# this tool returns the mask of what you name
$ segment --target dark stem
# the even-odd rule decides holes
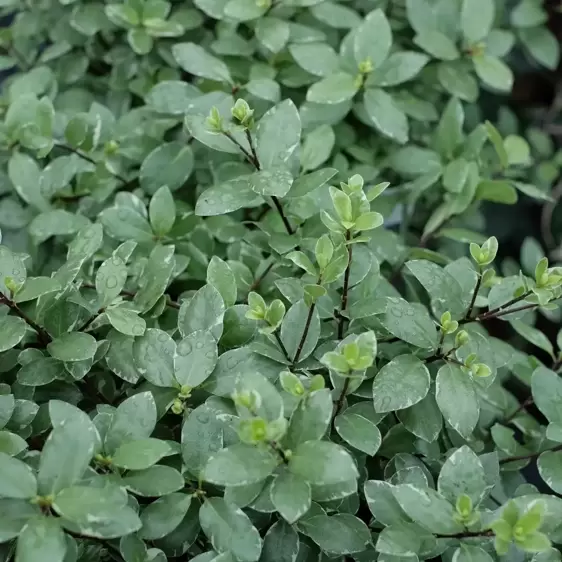
[[[262,274],[256,278],[248,290],[249,292],[253,291],[257,288],[258,288],[261,283],[274,266],[276,262],[271,262],[266,268]]]
[[[536,304],[529,305],[525,305],[525,308],[518,308],[507,311],[505,310],[515,304],[524,300],[531,295],[532,291],[528,291],[523,294],[494,309],[490,310],[475,317],[462,320],[460,323],[464,323],[472,321],[479,321],[486,320],[492,318],[496,318],[500,315],[510,314],[508,313],[516,312],[520,310],[537,306]]]
[[[438,538],[461,539],[466,538],[485,537],[489,537],[494,536],[493,531],[489,530],[483,531],[466,531],[459,533],[451,535],[444,535],[440,534],[434,535]]]
[[[499,460],[499,464],[506,464],[512,462],[523,460],[532,460],[538,458],[542,453],[547,452],[553,452],[562,451],[562,444],[553,448],[538,452],[534,453],[508,457]]]
[[[344,329],[346,320],[343,313],[347,308],[351,267],[352,262],[353,248],[351,244],[347,244],[348,256],[348,262],[344,276],[344,282],[342,295],[338,329],[338,338],[339,340],[343,339]],[[351,234],[350,230],[346,230],[346,241],[349,242],[351,238]]]
[[[475,303],[478,293],[479,292],[482,280],[482,275],[479,273],[470,304],[465,315],[465,320],[469,320],[471,317],[474,309]]]
[[[311,303],[303,332],[299,344],[292,362],[294,367],[296,365],[300,357],[303,348],[307,338],[311,323],[315,308],[315,303]]]
[[[182,305],[170,299],[167,294],[166,306],[176,309],[180,309],[181,306]],[[120,296],[121,296],[133,299],[136,295],[136,293],[131,291],[125,290],[120,291]],[[95,285],[90,283],[83,283],[80,287],[88,289],[96,290]]]
[[[273,450],[277,453],[283,462],[284,464],[288,464],[289,460],[286,455],[283,449],[274,441],[271,441],[268,443]]]
[[[288,353],[282,341],[278,332],[277,331],[273,333],[273,335],[282,352],[286,359],[290,362],[290,358]]]
[[[512,421],[521,411],[526,409],[526,408],[534,403],[533,397],[529,396],[526,400],[519,405],[517,409],[508,416],[505,418],[504,423],[506,424]]]
[[[276,196],[271,196],[272,200],[281,218],[287,232],[290,235],[294,234],[294,231],[284,212],[282,205],[280,201]]]
[[[240,142],[228,131],[223,130],[222,134],[229,139],[232,143],[236,145],[250,164],[254,166],[257,171],[261,171],[261,167],[250,131],[246,128],[245,132],[250,148],[250,152],[244,148]],[[284,212],[281,202],[276,196],[271,196],[273,202],[281,218],[286,230],[289,235],[293,235],[294,231]]]
[[[351,377],[346,377],[342,391],[335,405],[332,421],[333,422],[342,409],[349,387],[351,381]]]
[[[260,163],[257,154],[253,141],[250,131],[246,128],[245,132],[248,143],[250,147],[251,153],[253,159],[254,165],[258,171],[261,169]]]
[[[27,323],[37,334],[40,343],[45,346],[53,340],[46,330],[29,317],[25,312],[21,310],[15,302],[9,299],[4,295],[0,293],[0,304],[6,304],[10,309],[13,312]]]
[[[97,162],[93,159],[81,151],[63,143],[58,143],[58,142],[54,144],[56,147],[76,155],[85,161],[97,167]],[[120,175],[112,172],[109,172],[124,185],[129,185],[135,182],[129,182],[127,179]]]
[[[517,312],[526,310],[530,310],[535,308],[540,305],[533,303],[529,304],[507,310],[504,310],[491,314],[486,313],[486,314],[477,317],[477,321],[482,321],[491,319],[495,319]]]

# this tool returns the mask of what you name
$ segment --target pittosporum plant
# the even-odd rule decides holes
[[[0,33],[1,68],[11,70],[2,87],[0,217],[0,560],[23,562],[161,562],[177,560],[199,562],[417,562],[561,561],[562,523],[562,331],[555,345],[541,328],[560,321],[562,269],[538,240],[526,238],[519,257],[502,250],[483,212],[485,205],[546,202],[544,231],[551,234],[552,186],[562,164],[551,139],[535,125],[528,127],[506,109],[489,114],[480,94],[503,96],[511,90],[515,61],[555,68],[560,53],[539,0],[354,0],[342,3],[327,0],[1,0],[0,11],[13,19]],[[515,385],[528,389],[526,401],[516,399]]]

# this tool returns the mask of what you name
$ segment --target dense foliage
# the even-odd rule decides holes
[[[169,559],[208,562],[416,561],[487,562],[495,560],[553,562],[562,560],[562,443],[562,354],[540,328],[559,324],[562,269],[549,262],[537,240],[526,239],[519,262],[503,256],[485,221],[482,205],[547,204],[562,161],[550,138],[535,126],[524,131],[511,110],[485,111],[483,98],[498,106],[512,87],[515,61],[555,68],[560,53],[539,0],[245,0],[0,0],[1,11],[15,18],[0,34],[2,68],[12,71],[2,88],[0,229],[0,560],[23,562],[164,562]],[[529,390],[523,404],[513,394],[514,383]]]

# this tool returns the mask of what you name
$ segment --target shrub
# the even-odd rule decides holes
[[[521,0],[514,8],[501,0],[205,0],[183,1],[1,0],[2,11],[15,17],[2,34],[2,68],[12,70],[3,87],[0,279],[0,559],[21,562],[125,561],[266,562],[451,560],[455,562],[506,560],[559,561],[562,536],[562,416],[561,354],[535,323],[559,322],[562,269],[551,265],[536,239],[525,241],[520,264],[503,257],[483,215],[483,204],[546,201],[562,160],[546,134],[520,123],[506,107],[496,116],[481,102],[485,90],[496,107],[512,87],[514,62],[556,67],[559,53],[539,1]],[[514,382],[531,390],[522,404],[514,395]],[[537,464],[540,480],[526,470]]]

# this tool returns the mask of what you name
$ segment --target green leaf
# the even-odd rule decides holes
[[[376,9],[366,15],[363,21],[355,33],[353,46],[354,50],[355,60],[358,65],[365,61],[370,61],[375,70],[386,60],[392,44],[392,30],[384,12],[380,9]]]
[[[495,15],[495,4],[484,0],[463,0],[461,11],[461,19],[460,23],[462,32],[467,41],[472,45],[486,38],[493,26]]]
[[[463,526],[455,521],[453,517],[454,513],[454,508],[441,494],[429,488],[420,489],[410,484],[402,484],[394,487],[393,492],[396,499],[406,514],[419,525],[432,533],[441,534],[454,534],[462,532]]]
[[[313,170],[319,167],[328,160],[334,147],[335,141],[335,134],[332,128],[327,125],[321,125],[306,135],[301,154],[301,167],[303,171]]]
[[[262,481],[272,473],[280,461],[279,456],[266,447],[258,447],[241,443],[223,449],[209,459],[204,470],[204,477],[206,481],[223,486],[242,486]]]
[[[451,159],[456,148],[463,140],[464,111],[461,103],[456,98],[451,98],[446,106],[434,135],[434,142],[435,148],[441,155]]]
[[[211,375],[218,361],[218,349],[216,339],[207,331],[203,330],[199,330],[191,333],[179,342],[177,345],[174,357],[174,376],[180,385],[186,385],[193,388],[200,385]]]
[[[283,521],[277,521],[268,530],[264,538],[262,553],[260,559],[261,562],[292,562],[296,559],[300,549],[299,537],[297,532],[289,525]]]
[[[149,211],[150,220],[153,230],[158,236],[162,236],[168,233],[172,228],[174,224],[176,216],[176,210],[173,197],[167,185],[165,185],[156,191],[150,202]]]
[[[65,535],[57,519],[52,517],[39,516],[29,520],[22,530],[18,538],[15,559],[19,562],[39,562],[43,560],[49,560],[49,562],[63,562],[67,549],[67,544],[65,540]]]
[[[267,12],[267,7],[256,3],[251,0],[228,0],[225,7],[224,14],[233,20],[242,21],[248,21],[259,18]]]
[[[290,30],[289,23],[286,21],[278,18],[267,16],[259,19],[255,28],[255,34],[256,38],[261,44],[274,53],[280,52],[286,44],[290,35]]]
[[[478,421],[480,413],[480,406],[470,376],[462,371],[457,365],[447,364],[440,368],[436,380],[436,401],[446,421],[465,439],[469,439]]]
[[[444,312],[449,311],[453,320],[460,320],[465,314],[469,304],[466,297],[468,296],[454,276],[449,273],[443,268],[432,262],[425,260],[411,260],[406,263],[406,267],[418,280],[430,296],[432,308],[436,317],[440,318]],[[471,271],[467,271],[466,276],[472,287],[476,284],[476,273]],[[469,298],[473,295],[471,292]]]
[[[474,545],[462,544],[455,552],[453,555],[453,559],[457,562],[493,562],[493,558],[486,551],[479,547]]]
[[[414,36],[414,43],[431,55],[437,59],[451,61],[459,58],[460,54],[456,46],[449,37],[436,30],[429,30]]]
[[[146,327],[146,321],[137,314],[134,310],[122,306],[120,307],[106,309],[105,313],[111,325],[119,332],[129,336],[141,336],[144,334]]]
[[[557,451],[555,452],[545,452],[540,455],[537,462],[537,468],[542,478],[549,487],[555,492],[559,494],[562,489],[562,452]]]
[[[548,28],[541,26],[535,27],[527,27],[520,29],[518,34],[521,41],[526,49],[535,60],[550,70],[554,70],[558,65],[560,58],[560,46],[558,41],[554,34]]]
[[[323,77],[328,76],[338,69],[339,65],[337,54],[331,46],[323,42],[313,42],[309,43],[297,43],[289,45],[289,52],[299,66],[306,71],[316,76]]]
[[[178,317],[178,327],[181,334],[185,337],[195,332],[202,331],[209,331],[208,336],[214,336],[215,339],[219,339],[222,333],[225,308],[224,302],[219,292],[213,285],[207,284],[197,291],[191,299],[183,302],[180,309]]]
[[[373,384],[373,393],[375,412],[382,413],[408,408],[421,401],[428,393],[431,381],[429,371],[422,361],[413,355],[400,355],[384,366],[375,377]]]
[[[96,538],[109,539],[127,535],[138,530],[141,526],[141,522],[133,509],[127,505],[127,496],[120,487],[108,485],[104,487],[77,486],[64,489],[56,496],[53,508],[61,517],[62,524],[67,530]]]
[[[364,96],[364,102],[366,111],[376,129],[384,135],[401,144],[407,143],[409,131],[407,116],[395,104],[393,98],[382,89],[367,89]]]
[[[337,171],[332,168],[326,168],[298,177],[293,183],[290,190],[286,195],[286,198],[301,197],[316,190],[326,184],[330,179],[336,175]]]
[[[98,438],[96,428],[87,417],[73,416],[71,424],[67,420],[63,423],[57,424],[53,423],[54,428],[47,439],[43,448],[39,462],[38,475],[39,495],[45,495],[56,494],[62,490],[71,486],[82,478],[92,459]]]
[[[178,493],[173,493],[156,500],[144,508],[140,515],[142,526],[139,535],[145,540],[153,540],[160,539],[168,535],[178,527],[184,518],[191,504],[192,497],[186,494]]]
[[[137,28],[131,29],[127,32],[127,39],[129,44],[135,53],[139,55],[145,55],[149,53],[152,49],[153,45],[153,40],[151,36],[147,33],[145,29],[141,28]]]
[[[352,458],[341,446],[325,441],[307,441],[297,446],[293,453],[288,466],[290,472],[313,485],[329,485],[341,483],[358,477],[358,471]]]
[[[532,394],[536,405],[549,422],[562,424],[562,411],[559,406],[560,398],[562,394],[562,379],[554,372],[544,367],[539,367],[532,373],[531,384]]]
[[[8,422],[12,416],[14,412],[15,406],[15,400],[13,394],[0,394],[0,429],[4,427]]]
[[[380,446],[382,439],[380,432],[376,425],[368,419],[356,413],[349,413],[345,412],[336,417],[334,421],[334,427],[341,438],[353,447],[371,456],[375,455]]]
[[[9,316],[3,318],[0,327],[0,353],[8,350],[16,346],[24,337],[26,330],[26,324],[23,319],[16,317]]]
[[[353,515],[346,513],[341,513],[331,516],[321,515],[317,515],[302,521],[300,525],[304,532],[324,551],[332,555],[340,555],[350,554],[363,551],[371,541],[370,531],[363,521]]]
[[[448,457],[441,470],[438,481],[438,489],[440,494],[454,504],[461,495],[467,495],[471,499],[474,506],[478,505],[487,487],[485,471],[479,458],[469,447],[465,445],[455,451]]]
[[[481,180],[477,187],[475,197],[476,200],[486,200],[506,204],[515,204],[518,199],[517,192],[510,182],[503,180]]]
[[[182,455],[186,468],[194,474],[198,474],[204,467],[207,463],[209,458],[223,448],[223,425],[217,417],[217,412],[207,404],[203,404],[188,413],[182,428],[181,441]]]
[[[17,377],[19,383],[26,386],[40,386],[48,384],[57,379],[64,379],[66,375],[64,364],[60,361],[47,357],[41,357],[41,358],[25,364],[19,371]]]
[[[146,438],[144,439],[127,442],[121,445],[115,452],[112,457],[112,463],[116,466],[128,470],[142,470],[148,468],[156,463],[170,452],[170,446],[164,441],[152,438]]]
[[[111,423],[105,436],[104,445],[106,453],[112,454],[123,444],[131,441],[143,439],[149,437],[155,427],[157,418],[156,404],[152,393],[148,392],[140,392],[124,400],[117,408],[111,419]]]
[[[14,301],[17,303],[27,302],[40,297],[40,296],[55,292],[61,289],[60,283],[55,279],[48,277],[29,277],[25,282],[23,286],[15,296]]]
[[[440,83],[447,92],[456,97],[465,101],[474,102],[478,99],[479,91],[478,83],[466,65],[457,60],[453,62],[442,62],[437,69],[437,76]]]
[[[164,496],[182,489],[186,485],[183,476],[175,469],[169,466],[159,465],[155,465],[147,469],[138,471],[130,471],[123,477],[122,481],[123,485],[136,494],[145,497],[155,497]]]
[[[280,335],[281,339],[290,358],[294,358],[300,345],[310,311],[310,310],[301,299],[290,308],[284,318],[281,326]],[[320,336],[320,319],[316,307],[312,312],[311,318],[305,340],[298,358],[299,361],[306,359],[315,349]]]
[[[395,336],[417,347],[428,349],[433,349],[437,347],[438,343],[438,335],[436,327],[428,312],[424,308],[416,307],[404,300],[396,297],[387,298],[387,304],[385,316],[381,318],[381,322],[385,329]]]
[[[232,83],[232,79],[230,73],[226,64],[219,59],[211,55],[200,46],[194,43],[177,43],[172,48],[172,53],[174,58],[182,69],[196,76],[206,78],[220,82]]]
[[[316,83],[308,89],[306,96],[307,101],[320,104],[338,104],[352,99],[359,90],[357,83],[356,78],[350,74],[342,72],[336,72]]]
[[[207,189],[203,192],[197,201],[195,212],[197,216],[214,216],[226,214],[237,210],[243,207],[253,206],[263,200],[251,188],[249,176],[242,176],[237,178]]]
[[[210,261],[207,270],[207,283],[215,287],[220,294],[226,307],[232,306],[236,303],[237,293],[236,279],[229,265],[217,256],[213,256]]]
[[[0,292],[9,298],[11,298],[10,291],[6,286],[6,278],[10,278],[15,285],[19,287],[25,283],[26,277],[26,269],[23,261],[21,257],[11,252],[7,247],[0,245]]]
[[[136,368],[141,372],[144,378],[156,386],[170,387],[174,385],[174,357],[176,350],[176,345],[174,341],[166,332],[154,328],[150,328],[139,338],[135,338],[133,345],[133,355]]]
[[[494,90],[505,92],[510,92],[513,85],[513,74],[510,68],[503,63],[499,58],[490,55],[484,54],[472,58],[476,73],[482,82]]]
[[[384,87],[393,86],[409,81],[416,77],[423,68],[429,61],[429,57],[424,54],[412,51],[399,51],[390,55],[374,73],[368,80],[369,85]]]
[[[5,498],[24,499],[33,498],[37,493],[37,483],[34,475],[31,469],[27,464],[0,451],[0,496]]]
[[[265,170],[252,174],[247,178],[251,189],[256,193],[263,196],[273,196],[282,197],[286,195],[290,189],[293,181],[292,174],[285,168],[279,168],[272,170]]]
[[[241,562],[255,562],[259,559],[262,548],[262,541],[258,532],[249,519],[242,511],[227,503],[221,498],[216,497],[206,499],[200,510],[199,515],[201,526],[204,532],[210,540],[215,550],[220,553],[230,553]]]
[[[95,283],[96,291],[99,297],[101,306],[105,306],[110,303],[118,297],[126,282],[127,278],[127,267],[124,261],[118,255],[114,255],[102,263],[96,274]]]
[[[307,513],[311,506],[311,489],[310,484],[298,476],[290,473],[288,470],[284,470],[275,478],[271,487],[271,500],[276,509],[280,514],[289,524],[293,524]]]
[[[287,99],[267,111],[260,120],[257,126],[255,140],[257,156],[262,169],[271,170],[282,168],[290,159],[294,152],[298,148],[301,134],[301,122],[298,110],[291,100]]]
[[[164,80],[154,85],[146,95],[145,100],[146,104],[156,112],[174,115],[182,115],[186,113],[189,107],[190,101],[199,95],[199,91],[193,85],[177,80]],[[169,147],[172,143],[163,144],[164,147]],[[165,170],[160,169],[161,173]]]
[[[194,156],[191,147],[180,142],[174,141],[160,145],[150,152],[142,162],[139,175],[140,185],[147,194],[152,195],[167,188],[173,192],[181,188],[189,178],[194,168]],[[165,198],[163,202],[158,202],[160,206],[164,205],[167,209],[166,214],[170,222],[172,213],[170,197],[162,193],[159,196]],[[151,213],[151,222],[154,228],[154,220]],[[175,217],[175,204],[173,216]]]
[[[433,393],[428,393],[424,399],[411,407],[397,412],[397,417],[407,430],[424,441],[433,442],[437,439],[442,429],[442,416],[435,399]]]
[[[327,389],[322,389],[312,393],[300,401],[291,416],[290,421],[285,438],[286,443],[291,449],[306,441],[318,440],[322,438],[326,432],[330,423],[333,410],[333,406],[330,391]]]
[[[519,335],[532,344],[548,353],[552,357],[554,357],[554,351],[553,346],[548,337],[539,330],[531,326],[520,320],[511,320],[510,324]]]

